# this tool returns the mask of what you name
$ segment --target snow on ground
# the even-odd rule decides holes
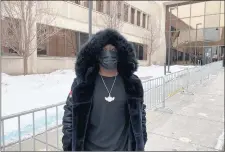
[[[3,116],[35,108],[58,103],[66,100],[66,98],[70,90],[71,85],[75,74],[73,70],[60,70],[47,74],[39,74],[23,76],[10,76],[6,74],[2,73],[2,89],[3,113],[2,111]],[[136,73],[140,77],[150,77],[148,76],[156,77],[163,76],[164,72],[163,66],[153,66],[147,67],[140,67]],[[176,72],[187,68],[187,66],[179,66],[171,66],[171,72]]]
[[[72,70],[65,70],[61,71],[56,71],[52,73],[48,74],[39,74],[23,76],[11,76],[4,74],[2,76],[2,96],[3,116],[31,109],[48,105],[55,104],[60,102],[65,101],[70,89],[73,79],[75,75]]]
[[[3,116],[5,116],[32,109],[42,107],[47,105],[56,104],[60,102],[65,101],[70,90],[71,85],[73,80],[75,76],[75,72],[72,70],[58,70],[49,74],[39,74],[23,76],[10,76],[6,74],[2,73],[2,107],[3,105],[2,112]],[[145,77],[151,77],[153,78],[162,76],[164,73],[164,66],[158,66],[154,65],[147,67],[140,67],[136,73],[140,78]],[[18,134],[17,132],[18,124],[16,117],[15,119],[5,121],[4,127],[5,133],[5,140],[9,141],[18,139]],[[21,117],[21,123],[22,135],[23,137],[28,136],[32,133],[32,115]],[[39,131],[44,129],[45,122],[44,121],[44,110],[38,114],[35,114],[35,128],[39,130]],[[56,120],[55,115],[55,109],[53,109],[48,111],[48,127],[55,125]],[[180,66],[176,65],[171,67],[171,72],[176,72],[193,66]],[[63,110],[61,106],[59,109],[59,123],[61,123],[62,113]]]
[[[163,66],[153,65],[151,66],[143,66],[139,67],[138,71],[134,74],[136,74],[140,77],[145,77],[152,76],[153,78],[163,76],[164,74],[164,68]],[[170,67],[170,72],[174,73],[175,72],[183,70],[186,68],[190,68],[195,66],[185,66],[175,65]],[[167,71],[167,68],[166,69]]]

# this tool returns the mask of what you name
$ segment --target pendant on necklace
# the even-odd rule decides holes
[[[115,97],[111,97],[110,93],[108,97],[105,97],[105,99],[106,101],[111,102],[115,100]]]

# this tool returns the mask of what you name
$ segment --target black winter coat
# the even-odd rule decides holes
[[[127,96],[127,100],[128,112],[130,117],[129,140],[129,151],[144,151],[144,147],[147,140],[146,123],[146,118],[145,107],[146,107],[143,103],[143,89],[142,84],[140,80],[137,76],[133,74],[137,69],[138,65],[135,55],[135,49],[121,34],[114,30],[110,29],[106,29],[97,33],[90,38],[83,46],[80,51],[77,58],[75,68],[77,78],[75,78],[71,88],[71,93],[68,97],[64,109],[65,110],[63,118],[63,139],[62,137],[63,149],[65,151],[80,151],[84,150],[84,144],[90,116],[90,114],[92,107],[92,97],[95,84],[95,80],[99,70],[99,66],[98,59],[99,55],[103,48],[107,44],[111,44],[115,46],[118,51],[118,73],[122,76],[124,83]]]

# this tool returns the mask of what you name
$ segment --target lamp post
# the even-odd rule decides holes
[[[197,52],[197,31],[198,25],[201,25],[203,23],[197,23],[196,26],[196,33],[195,46],[195,64],[194,62],[195,66],[197,62],[197,54],[196,56]]]
[[[168,9],[170,9],[169,13],[170,12],[170,17],[169,21],[170,19],[169,26],[169,45],[168,43],[169,47],[168,58],[168,73],[170,73],[170,59],[171,45],[171,16],[172,12],[171,11],[175,9],[176,8],[172,7]]]
[[[88,1],[89,5],[89,25],[88,23],[89,29],[89,39],[91,37],[92,33],[92,11],[93,1],[91,0]]]
[[[2,13],[1,9],[2,11],[2,1],[0,0],[0,83],[2,79],[1,75],[2,77],[2,45],[1,40],[2,42],[1,37],[1,32],[2,26],[1,28],[2,22],[1,23],[2,19],[2,16],[1,11]],[[2,134],[2,121],[1,123],[2,115],[2,109],[3,111],[2,106],[2,99],[1,101],[2,97],[2,89],[0,84],[0,139],[1,137],[0,142],[0,152],[1,150],[2,143],[1,139],[2,141],[2,136],[4,135],[4,131]]]
[[[223,60],[223,67],[225,67],[225,47],[224,46],[220,48],[222,48],[223,56],[222,54]]]

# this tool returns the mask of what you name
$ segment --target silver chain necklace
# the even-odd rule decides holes
[[[109,95],[108,97],[105,97],[105,99],[107,102],[111,102],[115,100],[115,99],[116,98],[111,96],[111,92],[114,86],[116,80],[117,74],[115,77],[114,81],[110,90],[110,92],[108,89],[102,76],[100,75],[104,85]]]

